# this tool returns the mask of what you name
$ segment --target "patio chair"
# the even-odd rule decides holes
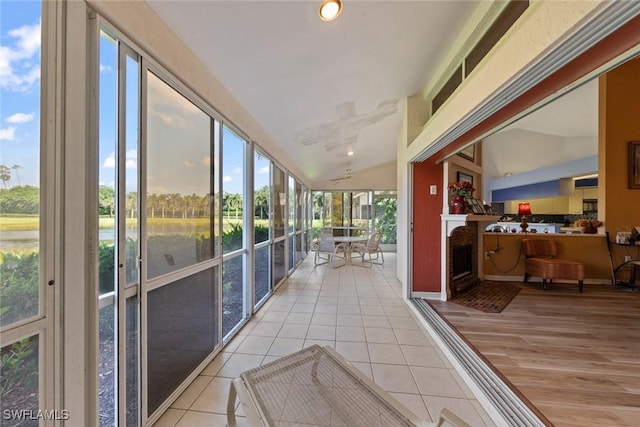
[[[319,232],[318,241],[315,248],[315,253],[314,262],[316,266],[331,263],[332,263],[335,268],[335,258],[342,258],[345,263],[345,248],[344,244],[336,244],[332,232]],[[338,256],[341,252],[342,256]]]
[[[383,265],[384,263],[384,259],[383,252],[379,244],[380,238],[380,233],[372,233],[365,244],[359,243],[354,244],[352,250],[354,252],[358,252],[362,257],[364,262],[372,264]],[[368,255],[368,260],[365,260],[365,255]],[[372,257],[375,255],[375,258]]]

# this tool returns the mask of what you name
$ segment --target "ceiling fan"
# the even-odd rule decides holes
[[[345,170],[345,174],[339,177],[331,179],[330,181],[336,183],[336,184],[350,179],[353,178],[351,166],[350,162]]]

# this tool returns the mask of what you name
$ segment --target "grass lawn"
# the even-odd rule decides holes
[[[0,231],[31,231],[39,229],[39,216],[15,217],[11,217],[0,217]]]
[[[202,229],[208,229],[210,218],[147,218],[147,225],[152,227],[157,226],[166,226],[179,227]],[[0,217],[0,231],[34,231],[39,229],[39,216],[33,216],[15,217]],[[99,217],[99,229],[109,229],[114,228],[115,218],[111,217]],[[227,229],[233,224],[242,224],[242,219],[228,218],[222,218],[223,228]],[[128,227],[137,224],[137,218],[127,218]],[[264,220],[256,219],[254,224],[266,226],[269,220]]]

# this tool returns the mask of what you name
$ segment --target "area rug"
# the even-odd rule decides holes
[[[519,287],[507,282],[488,281],[484,281],[479,284],[468,289],[450,300],[451,302],[487,313],[499,313],[507,306],[520,291]]]

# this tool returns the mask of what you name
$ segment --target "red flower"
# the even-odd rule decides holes
[[[475,189],[470,182],[462,181],[456,181],[449,184],[448,188],[454,196],[461,196],[466,197],[471,196]]]

